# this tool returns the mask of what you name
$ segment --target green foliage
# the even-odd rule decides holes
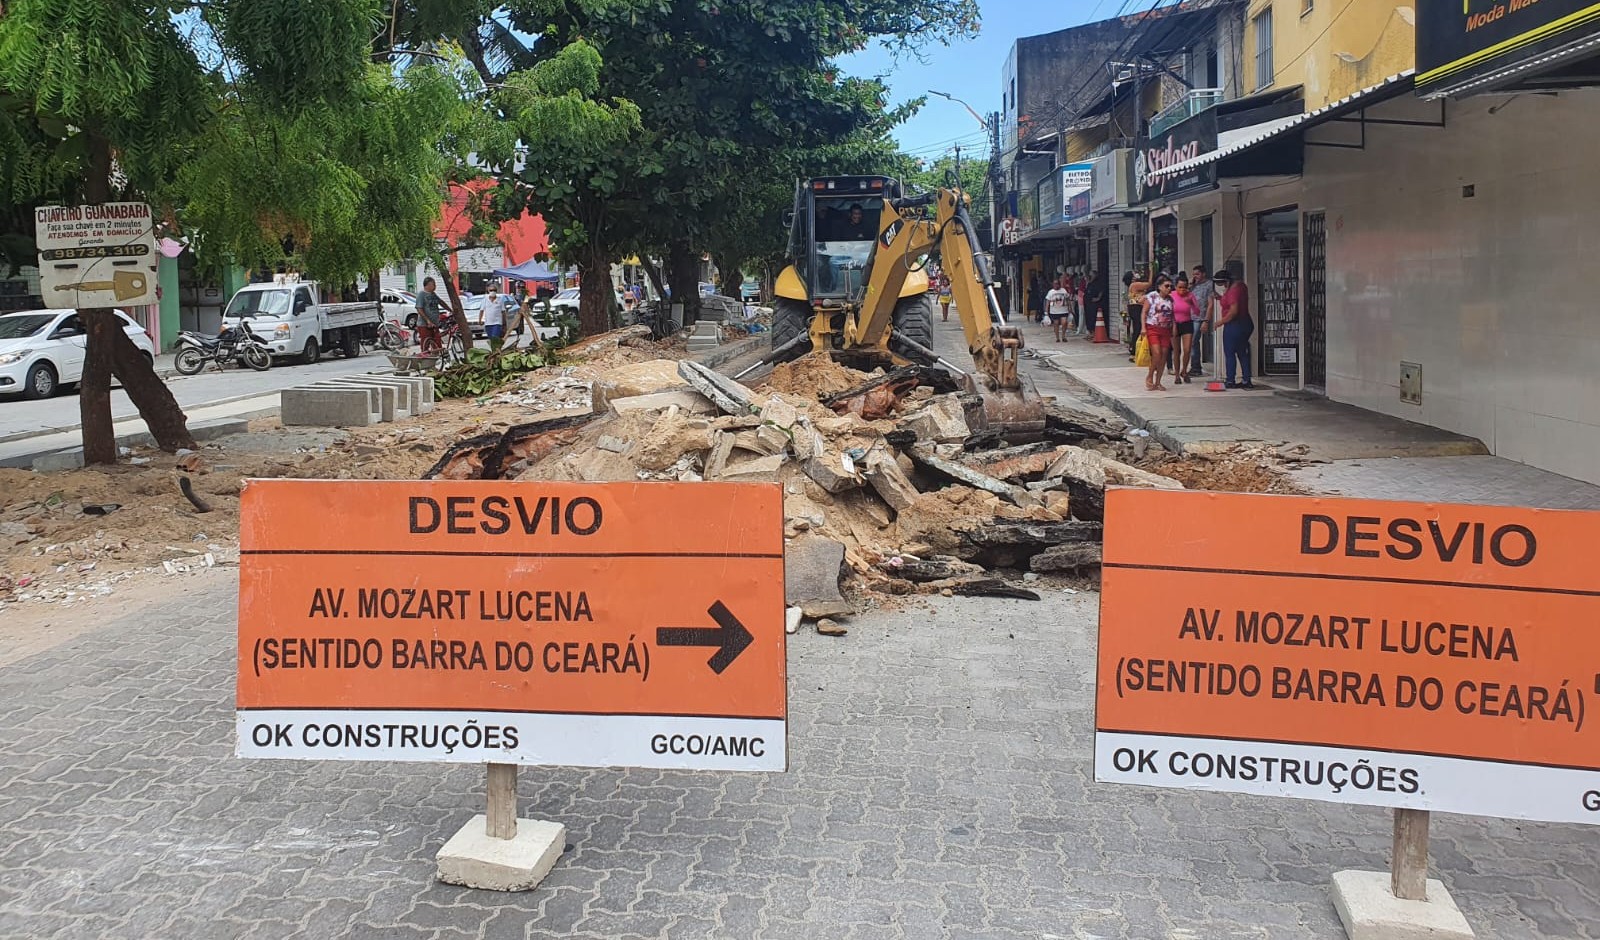
[[[986,183],[989,165],[987,152],[976,150],[970,153],[963,153],[958,180],[954,154],[943,155],[930,165],[919,165],[902,177],[908,185],[922,191],[958,187],[964,190],[970,199],[969,212],[975,224],[981,228],[986,224],[989,214]]]
[[[262,105],[292,110],[317,103],[342,101],[357,93],[365,76],[370,44],[388,4],[377,0],[212,0],[203,10],[237,67],[240,83],[248,86]]]
[[[252,99],[240,100],[214,120],[170,188],[174,200],[185,200],[181,219],[205,252],[251,266],[287,262],[332,283],[346,282],[394,259],[416,256],[432,245],[432,229],[452,162],[446,154],[467,113],[450,65],[415,65],[397,76],[378,66],[366,66],[362,81],[338,104],[317,103],[285,115]]]
[[[977,8],[973,0],[894,0],[868,8],[847,0],[768,0],[759,4],[722,4],[699,0],[594,0],[572,3],[537,0],[505,4],[512,25],[540,36],[538,46],[565,50],[574,44],[593,47],[599,57],[574,62],[555,79],[523,86],[550,102],[538,107],[551,115],[558,100],[589,125],[574,132],[502,97],[499,102],[517,126],[521,160],[507,160],[507,147],[493,149],[489,163],[504,181],[496,209],[509,213],[527,207],[544,214],[557,254],[586,267],[603,267],[624,253],[643,251],[681,259],[709,248],[724,266],[763,256],[783,244],[779,220],[796,176],[824,173],[833,164],[893,154],[884,132],[899,116],[886,111],[881,83],[839,78],[832,59],[878,38],[906,48],[954,38],[976,29]],[[585,297],[584,328],[604,328],[603,318]],[[614,132],[631,109],[638,115],[619,139]],[[593,83],[586,68],[598,61]],[[674,265],[681,276],[694,265]]]
[[[447,176],[471,148],[480,80],[458,52],[409,63],[405,69],[370,62],[391,0],[13,0],[0,20],[0,190],[0,205],[19,207],[86,198],[85,182],[114,164],[120,197],[149,199],[168,224],[167,233],[188,237],[204,263],[289,264],[337,284],[429,247]],[[32,234],[26,211],[0,211],[0,233]]]
[[[488,348],[474,348],[467,351],[465,361],[439,373],[435,378],[435,388],[441,396],[450,398],[473,397],[493,390],[518,376],[547,365],[547,358],[538,351],[504,347],[499,340],[492,340]]]

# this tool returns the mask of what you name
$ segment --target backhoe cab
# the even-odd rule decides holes
[[[1014,441],[1040,436],[1044,427],[1043,404],[1016,367],[1023,340],[1019,328],[1007,324],[993,295],[992,284],[966,210],[967,195],[956,188],[907,197],[895,179],[877,176],[815,178],[798,184],[790,231],[789,264],[777,280],[772,329],[772,351],[762,362],[787,361],[812,350],[824,351],[862,370],[911,362],[946,367],[983,400],[982,412],[969,413],[969,425],[998,431]],[[926,267],[935,257],[950,282],[952,295],[976,369],[969,372],[940,357],[933,349],[933,302]]]

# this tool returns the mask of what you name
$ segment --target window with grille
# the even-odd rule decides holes
[[[1253,19],[1255,50],[1256,88],[1264,88],[1272,84],[1274,76],[1273,56],[1272,11],[1269,7]]]

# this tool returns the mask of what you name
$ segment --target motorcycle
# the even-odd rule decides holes
[[[199,374],[210,361],[217,363],[219,370],[231,361],[258,371],[267,371],[271,366],[271,356],[265,344],[253,332],[247,322],[243,322],[237,327],[225,327],[216,337],[193,331],[182,331],[177,342],[178,349],[174,364],[177,371],[186,376]]]

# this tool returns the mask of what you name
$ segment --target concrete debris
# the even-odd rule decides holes
[[[754,396],[748,388],[737,382],[718,373],[691,359],[685,359],[678,362],[678,372],[687,384],[710,400],[726,414],[739,415],[751,413]]]
[[[669,359],[657,359],[619,366],[602,373],[592,381],[592,409],[598,411],[605,410],[612,399],[634,397],[685,387],[685,382],[678,372],[678,361]]]
[[[863,471],[863,475],[866,481],[888,506],[898,511],[909,508],[920,494],[891,454],[876,448],[866,454]]]
[[[710,400],[696,392],[686,389],[678,389],[632,397],[612,399],[607,404],[608,411],[613,414],[625,414],[635,412],[653,412],[675,407],[693,414],[713,415],[718,413],[718,409]]]
[[[622,358],[624,342],[612,340],[619,359],[602,372],[529,373],[525,385],[496,396],[534,412],[583,397],[587,413],[561,415],[462,440],[447,450],[426,477],[445,479],[506,479],[611,482],[666,480],[778,485],[782,490],[787,629],[796,628],[795,618],[826,621],[855,612],[854,596],[889,598],[932,593],[1026,598],[1038,596],[1009,580],[1093,571],[1099,563],[1105,487],[1112,484],[1180,489],[1184,484],[1165,472],[1175,459],[1153,446],[1148,460],[1133,458],[1124,423],[1051,404],[1043,442],[1019,444],[981,427],[981,403],[943,370],[912,367],[861,373],[821,356],[808,356],[775,369],[766,384],[751,388],[639,337],[654,359]],[[13,525],[0,528],[0,540],[24,537]]]
[[[963,444],[971,434],[966,418],[965,407],[956,396],[943,396],[928,400],[901,420],[900,426],[915,433],[917,441],[938,444]]]
[[[825,617],[817,620],[816,625],[816,630],[818,634],[829,636],[843,636],[848,633],[848,629],[832,619]]]
[[[844,563],[845,545],[836,540],[813,534],[803,534],[790,539],[786,547],[784,565],[786,603],[804,608],[817,602],[840,603],[844,602],[839,583]]]

